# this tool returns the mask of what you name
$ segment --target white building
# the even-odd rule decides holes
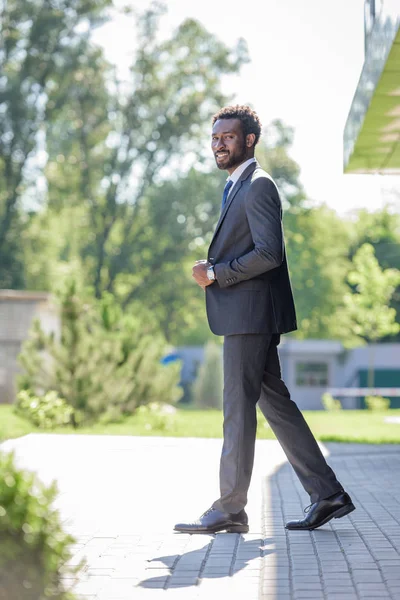
[[[28,332],[34,319],[39,318],[43,330],[47,333],[54,332],[57,336],[60,331],[60,323],[56,307],[50,293],[13,290],[0,290],[0,403],[10,403],[14,401],[16,392],[16,375],[20,370],[17,360],[17,356],[20,352],[22,343],[28,336]]]
[[[297,340],[284,338],[280,348],[280,354],[283,377],[291,393],[292,397],[302,409],[322,409],[321,396],[329,388],[367,388],[369,367],[373,365],[374,379],[374,387],[387,388],[400,387],[400,344],[375,344],[346,350],[340,342],[325,340]],[[341,399],[344,408],[364,408],[363,397],[355,396]],[[392,397],[391,402],[391,407],[400,407],[400,398]]]

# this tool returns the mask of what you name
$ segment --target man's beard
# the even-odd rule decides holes
[[[244,140],[240,151],[233,154],[229,156],[228,162],[224,164],[218,164],[218,161],[216,160],[217,167],[221,170],[226,170],[237,166],[242,163],[246,160],[246,144]]]

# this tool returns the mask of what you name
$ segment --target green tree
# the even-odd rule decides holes
[[[335,337],[336,333],[332,321],[332,315],[341,303],[346,291],[345,279],[351,263],[348,257],[350,238],[348,224],[338,216],[336,212],[325,205],[321,205],[311,208],[302,208],[294,212],[288,211],[284,218],[289,263],[298,319],[299,329],[295,336],[303,339],[310,338],[326,338]]]
[[[20,238],[23,222],[21,215],[21,199],[28,196],[38,174],[38,151],[42,143],[46,116],[46,107],[50,97],[56,102],[60,84],[65,74],[76,69],[80,59],[86,53],[91,28],[101,21],[101,14],[109,0],[61,0],[56,3],[45,0],[1,0],[0,8],[0,189],[0,286],[22,288],[25,280]]]
[[[396,310],[388,305],[396,288],[400,283],[400,271],[396,269],[381,269],[375,255],[373,247],[369,244],[363,244],[356,253],[353,259],[353,268],[348,274],[347,278],[349,289],[343,300],[343,304],[337,311],[333,318],[339,337],[349,345],[354,345],[365,343],[374,343],[384,336],[396,334],[399,330],[400,326],[396,321]],[[369,386],[373,386],[373,357],[371,357],[368,381]]]
[[[104,295],[100,301],[94,302],[79,294],[75,282],[71,281],[60,294],[61,336],[59,340],[53,335],[46,335],[36,320],[29,338],[24,344],[20,359],[24,372],[19,381],[21,388],[30,390],[36,394],[43,394],[53,390],[73,407],[77,416],[76,425],[83,419],[90,421],[101,415],[114,419],[126,414],[132,414],[138,406],[157,401],[173,403],[179,399],[182,393],[178,385],[180,377],[180,364],[174,364],[163,366],[160,361],[167,347],[149,313],[145,314],[143,308],[134,313],[123,313],[111,295]]]
[[[354,225],[352,228],[352,242],[350,250],[350,257],[354,256],[358,249],[365,243],[372,245],[375,251],[376,257],[382,269],[393,268],[397,268],[400,264],[400,215],[396,207],[389,204],[381,209],[373,212],[362,209],[356,212],[353,218]],[[396,309],[396,321],[400,324],[400,286],[397,286],[390,301],[390,306]],[[381,341],[400,341],[400,332],[388,336],[384,336]]]

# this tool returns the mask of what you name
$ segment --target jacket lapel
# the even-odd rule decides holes
[[[242,174],[240,178],[234,186],[223,209],[221,213],[218,221],[210,244],[212,243],[227,213],[227,212],[235,197],[241,188],[244,181],[254,172],[255,168],[260,167],[257,161],[248,166]]]

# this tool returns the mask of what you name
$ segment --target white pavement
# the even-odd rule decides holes
[[[285,519],[301,517],[302,507],[310,503],[276,441],[257,441],[255,466],[248,506],[250,534],[220,534],[213,536],[193,536],[172,533],[174,522],[197,517],[209,507],[218,494],[218,469],[222,440],[115,436],[31,434],[25,437],[3,443],[1,449],[15,450],[19,466],[36,471],[43,482],[57,481],[60,493],[57,504],[66,528],[77,538],[73,565],[86,556],[87,566],[75,588],[79,598],[104,600],[161,599],[163,593],[171,600],[222,596],[230,599],[307,600],[400,600],[400,480],[399,476],[400,448],[396,446],[368,446],[344,444],[327,444],[333,455],[328,459],[357,505],[357,511],[314,532],[285,532]]]

